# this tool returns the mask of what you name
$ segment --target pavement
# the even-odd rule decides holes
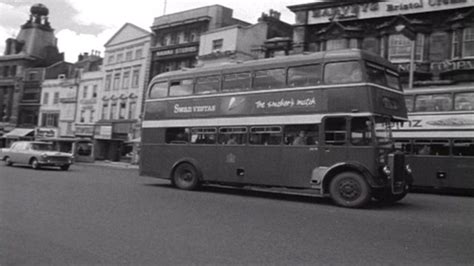
[[[98,166],[110,167],[121,168],[133,169],[137,169],[139,168],[138,164],[133,164],[126,162],[118,162],[106,160],[100,161],[102,160],[97,160],[93,162],[76,162],[75,164],[93,165]]]

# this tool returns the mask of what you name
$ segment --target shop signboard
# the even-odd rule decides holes
[[[98,125],[100,126],[96,126],[96,129],[94,138],[97,139],[111,139],[112,137],[112,126],[110,125]]]
[[[309,10],[308,17],[308,24],[330,23],[335,17],[339,20],[354,20],[374,18],[409,14],[440,11],[444,10],[467,7],[472,7],[474,3],[474,0],[391,0],[389,1],[371,2],[348,4],[350,5],[341,5],[330,7]],[[305,21],[297,21],[297,24],[305,24]]]
[[[58,129],[54,128],[49,128],[39,127],[35,129],[35,137],[38,139],[57,138],[58,136]]]

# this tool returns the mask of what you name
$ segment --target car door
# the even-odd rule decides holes
[[[11,162],[19,163],[20,161],[20,154],[19,156],[20,147],[24,144],[21,142],[16,142],[18,143],[13,143],[10,148],[9,155]]]
[[[30,143],[26,143],[26,142],[24,143],[20,143],[17,148],[15,153],[16,159],[15,159],[17,163],[24,164],[28,164],[28,159],[26,159],[29,146],[30,146]]]

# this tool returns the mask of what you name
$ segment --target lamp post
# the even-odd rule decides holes
[[[411,42],[410,60],[409,75],[409,83],[408,88],[411,89],[413,88],[414,73],[415,67],[414,60],[415,62],[416,38],[416,33],[411,29],[404,25],[396,25],[395,30],[403,35],[408,38]]]

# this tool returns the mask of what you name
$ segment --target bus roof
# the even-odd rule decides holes
[[[153,80],[157,80],[181,77],[201,75],[206,74],[210,75],[214,74],[234,72],[236,69],[245,70],[249,70],[258,69],[264,66],[278,67],[290,65],[297,65],[308,64],[316,62],[328,62],[333,61],[365,59],[384,66],[394,69],[396,69],[389,61],[373,53],[358,49],[346,49],[344,50],[338,50],[322,52],[306,53],[288,56],[284,56],[264,59],[246,61],[242,62],[218,64],[193,68],[188,68],[180,70],[167,72],[158,75],[153,78]]]

